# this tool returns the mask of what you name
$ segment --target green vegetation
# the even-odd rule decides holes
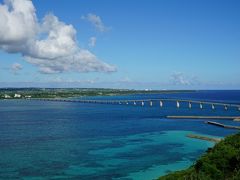
[[[163,90],[138,90],[118,89],[113,89],[93,88],[3,88],[1,89],[0,90],[0,99],[19,98],[66,98],[71,97],[92,96],[108,96],[119,95],[140,94],[150,94],[169,93],[190,92],[195,92],[193,91],[183,91],[169,90],[171,91]],[[15,97],[14,98],[15,94],[22,96],[20,97]]]
[[[218,143],[212,148],[208,149],[206,153],[191,167],[185,170],[175,172],[165,176],[159,178],[158,180],[239,180],[240,178],[240,133],[227,137],[223,140]]]

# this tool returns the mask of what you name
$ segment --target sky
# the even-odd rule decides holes
[[[84,87],[143,89],[240,89],[240,1],[236,0],[113,0],[60,0],[56,1],[42,0],[0,0],[0,87]]]

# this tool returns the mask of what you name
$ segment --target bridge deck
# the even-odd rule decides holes
[[[52,98],[54,99],[46,98],[35,98],[30,100],[50,101],[69,102],[88,103],[110,104],[131,104],[135,105],[140,102],[143,105],[148,102],[152,107],[153,103],[151,102],[155,102],[157,101],[161,103],[163,106],[163,102],[176,102],[178,107],[180,106],[180,102],[184,102],[192,104],[200,104],[200,108],[202,108],[203,103],[205,105],[220,106],[224,106],[226,110],[228,106],[229,107],[235,107],[240,109],[240,105],[238,104],[229,103],[225,102],[209,101],[192,100],[182,99],[143,99],[139,99],[133,100],[135,99],[125,100],[82,100],[64,99],[58,99]],[[216,107],[211,107],[214,108]],[[190,107],[191,109],[191,106]]]

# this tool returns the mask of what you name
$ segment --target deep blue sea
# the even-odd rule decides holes
[[[240,112],[235,108],[230,108],[226,111],[222,106],[216,106],[216,110],[212,110],[210,106],[205,105],[202,110],[196,103],[190,110],[187,106],[187,103],[181,105],[179,110],[174,103],[165,103],[162,109],[155,103],[152,108],[148,105],[143,106],[102,104],[94,104],[66,102],[52,102],[31,100],[0,100],[0,179],[66,179],[95,180],[151,180],[172,171],[183,169],[193,164],[196,159],[215,143],[186,137],[186,135],[191,133],[200,134],[205,134],[216,137],[223,137],[237,132],[234,130],[221,128],[210,125],[204,123],[205,120],[188,119],[166,119],[165,115],[236,115],[240,116]],[[89,99],[141,99],[172,98],[217,101],[233,103],[240,103],[240,91],[199,91],[194,93],[165,94],[145,95],[113,96],[109,97],[92,97]],[[240,126],[240,122],[234,122],[227,120],[220,120],[218,121],[227,124],[235,124]]]

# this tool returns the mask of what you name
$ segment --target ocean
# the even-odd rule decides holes
[[[204,123],[205,120],[189,119],[165,119],[166,115],[219,115],[240,116],[240,112],[235,108],[231,107],[226,110],[221,106],[216,106],[215,110],[211,109],[210,105],[204,105],[203,109],[200,109],[198,104],[194,104],[190,110],[186,104],[182,103],[179,109],[174,102],[165,103],[161,109],[157,103],[153,102],[153,108],[146,104],[143,108],[139,103],[136,107],[132,105],[96,104],[65,102],[54,102],[30,100],[0,100],[0,179],[27,179],[25,180],[56,179],[105,180],[150,180],[166,174],[173,171],[183,169],[193,165],[196,159],[204,153],[208,148],[213,146],[214,143],[202,140],[187,138],[186,134],[199,134],[208,135],[214,137],[222,137],[238,132],[235,130],[221,128]],[[85,97],[85,99],[121,100],[122,99],[147,99],[170,98],[224,102],[240,104],[240,91],[199,91],[192,93],[164,94],[90,97]],[[216,120],[217,122],[240,125],[240,123],[227,120]]]

